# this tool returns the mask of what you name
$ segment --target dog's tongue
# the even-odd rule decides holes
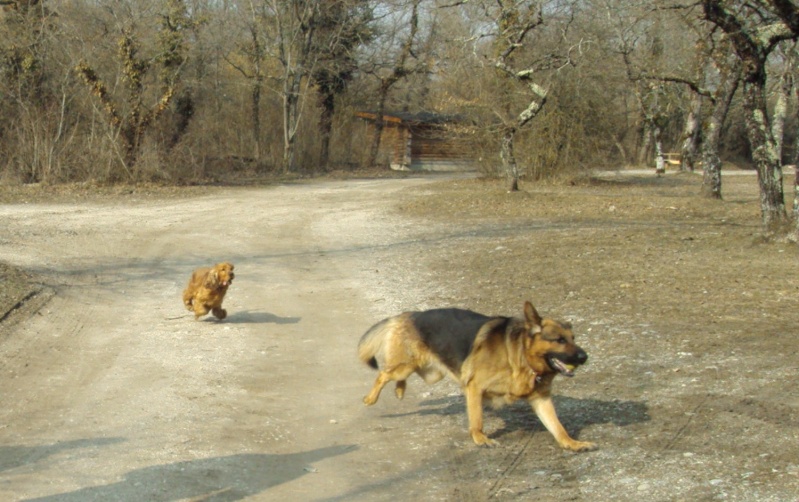
[[[556,358],[551,358],[552,362],[556,369],[562,374],[569,377],[574,377],[574,372],[570,369],[562,362]]]

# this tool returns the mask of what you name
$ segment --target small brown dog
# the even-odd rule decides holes
[[[217,319],[226,319],[227,313],[221,306],[226,293],[234,277],[234,266],[228,262],[222,262],[210,267],[199,268],[194,271],[186,289],[183,293],[183,302],[187,309],[194,312],[196,320],[210,311]]]

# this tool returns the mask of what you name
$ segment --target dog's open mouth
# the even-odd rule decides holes
[[[555,370],[565,376],[570,377],[574,377],[574,370],[576,366],[571,364],[566,363],[551,355],[548,359],[548,365]]]

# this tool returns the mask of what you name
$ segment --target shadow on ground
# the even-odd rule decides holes
[[[317,461],[351,452],[357,447],[350,445],[341,445],[321,448],[305,452],[279,455],[275,454],[245,454],[211,458],[148,467],[128,472],[121,481],[107,485],[87,487],[71,492],[26,500],[42,502],[74,502],[119,500],[124,501],[135,501],[142,500],[164,502],[188,499],[218,502],[233,502],[261,493],[277,485],[294,480],[315,471],[309,466]]]
[[[559,417],[569,431],[576,435],[584,428],[595,425],[612,423],[617,426],[623,427],[651,420],[646,403],[635,401],[580,399],[557,395],[553,399]],[[545,430],[525,400],[496,409],[486,406],[484,412],[487,416],[494,415],[502,419],[504,423],[502,427],[489,435],[495,439],[520,430],[527,431]],[[407,413],[382,415],[385,418],[398,418],[412,416],[436,415],[443,416],[465,414],[465,402],[463,396],[451,396],[443,398],[428,400],[420,402],[421,408]]]
[[[300,322],[301,318],[297,317],[283,317],[267,312],[262,312],[250,310],[229,312],[228,317],[222,322],[237,324],[277,324],[281,325],[290,324],[296,324]],[[210,317],[206,319],[215,321],[214,317]]]
[[[4,446],[0,447],[0,472],[39,462],[53,456],[66,451],[80,449],[88,449],[120,443],[126,441],[122,438],[113,437],[111,438],[102,438],[82,439],[70,441],[63,441],[47,445],[31,446]]]

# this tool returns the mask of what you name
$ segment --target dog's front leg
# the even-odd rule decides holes
[[[221,321],[227,317],[227,311],[224,309],[220,307],[216,307],[212,308],[212,314]]]
[[[497,442],[487,437],[483,432],[483,408],[482,403],[483,391],[472,381],[466,385],[465,392],[468,419],[469,423],[469,432],[474,442],[478,445],[495,446]]]
[[[534,411],[547,430],[551,433],[562,448],[580,452],[593,450],[597,448],[596,444],[589,442],[578,441],[571,438],[561,423],[557,416],[551,397],[540,397],[529,400]]]

